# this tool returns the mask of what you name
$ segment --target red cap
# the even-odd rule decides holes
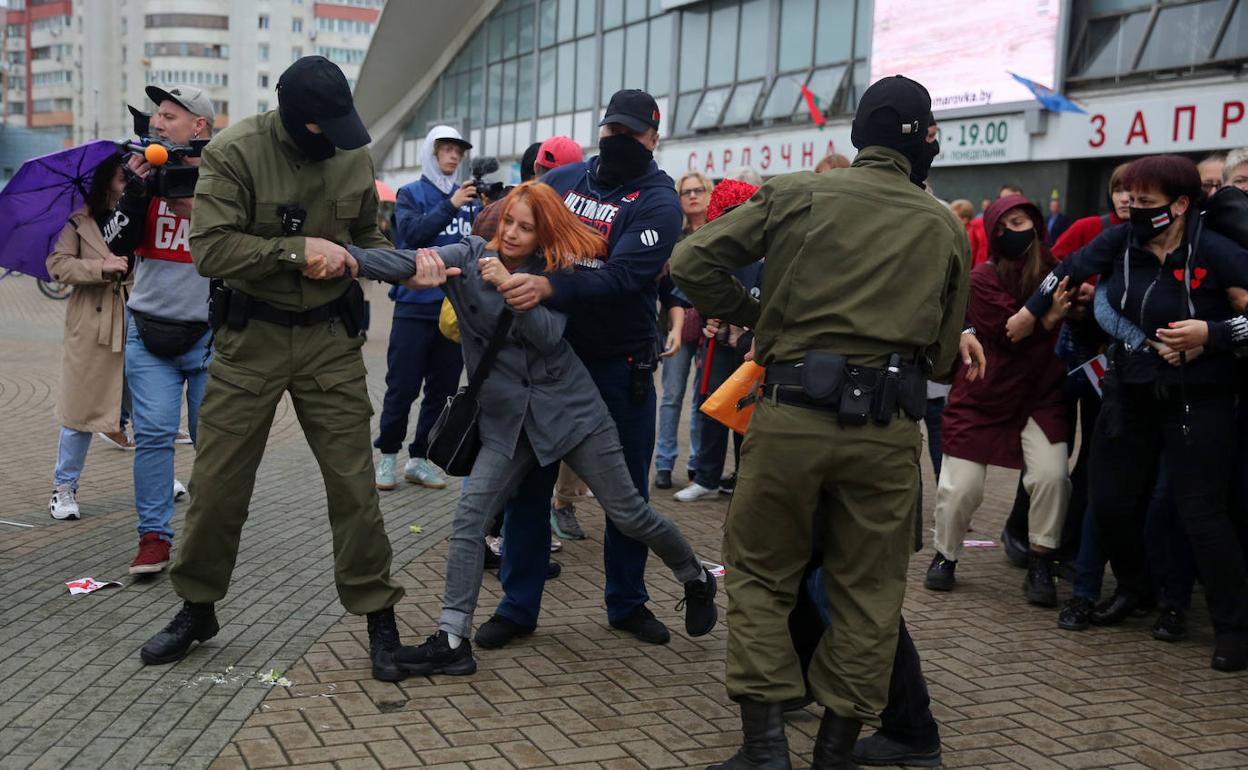
[[[583,161],[583,152],[579,144],[571,138],[566,136],[554,136],[544,141],[538,151],[535,164],[547,169],[552,169],[564,165]]]

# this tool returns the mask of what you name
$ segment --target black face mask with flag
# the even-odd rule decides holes
[[[1130,207],[1129,219],[1132,231],[1138,243],[1143,244],[1149,243],[1163,233],[1171,224],[1175,220],[1168,203],[1161,206],[1149,208]]]

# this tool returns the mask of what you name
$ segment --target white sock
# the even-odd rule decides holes
[[[463,641],[462,637],[448,632],[447,634],[448,640],[448,644],[451,649],[457,649]]]

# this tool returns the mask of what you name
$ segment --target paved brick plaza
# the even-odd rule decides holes
[[[738,740],[736,713],[723,692],[724,627],[697,643],[676,632],[668,647],[643,646],[607,627],[602,606],[601,517],[583,516],[591,540],[567,545],[559,557],[565,572],[548,590],[538,633],[509,649],[479,652],[480,671],[472,677],[413,678],[397,686],[370,680],[363,620],[345,614],[334,592],[322,484],[288,402],[283,402],[271,435],[230,596],[218,608],[223,630],[217,638],[174,667],[141,666],[136,650],[178,607],[166,576],[135,582],[125,572],[137,544],[129,454],[94,443],[81,484],[82,521],[55,522],[45,513],[56,444],[55,396],[59,369],[63,305],[43,298],[28,277],[0,281],[0,411],[6,439],[0,449],[0,518],[35,527],[0,526],[0,767],[243,767],[634,768],[700,768],[731,753]],[[1211,633],[1203,611],[1193,612],[1191,641],[1169,646],[1146,636],[1149,620],[1072,635],[1055,628],[1053,611],[1025,607],[1018,589],[1022,579],[996,549],[975,549],[959,568],[959,591],[935,596],[920,588],[930,549],[914,557],[905,614],[923,658],[950,767],[1095,768],[1248,768],[1248,676],[1216,674],[1207,667]],[[436,492],[406,485],[381,497],[399,578],[409,591],[398,609],[405,640],[415,642],[432,631],[439,606],[445,543],[456,490]],[[716,559],[727,498],[682,506],[656,491],[658,506],[681,524],[701,553]],[[374,330],[365,349],[375,403],[382,397],[389,302],[374,290]],[[995,539],[1014,487],[1014,475],[994,472],[974,537]],[[652,609],[674,629],[681,629],[677,585],[652,559]],[[805,766],[819,718],[813,708],[789,720],[796,764]],[[82,576],[120,580],[125,586],[71,598],[63,583]],[[487,617],[498,597],[497,578],[486,576],[479,622]],[[273,668],[286,673],[290,688],[262,685],[254,675]],[[189,479],[193,449],[178,447],[178,476]]]

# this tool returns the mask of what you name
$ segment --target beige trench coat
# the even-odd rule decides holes
[[[74,290],[67,302],[64,333],[64,352],[56,414],[62,426],[81,431],[106,432],[119,430],[123,387],[124,345],[126,334],[125,303],[131,281],[121,284],[101,272],[103,260],[110,252],[99,228],[84,208],[74,212],[60,234],[53,252],[47,257],[46,264],[52,279],[74,285]]]

